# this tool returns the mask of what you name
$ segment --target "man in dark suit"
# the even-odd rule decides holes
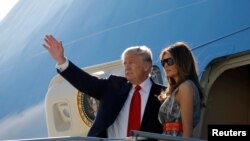
[[[152,54],[150,49],[145,46],[138,46],[127,48],[122,55],[122,59],[125,70],[125,77],[111,75],[108,79],[100,79],[85,72],[76,66],[66,58],[64,56],[63,47],[62,43],[57,41],[52,35],[46,35],[44,40],[46,40],[44,46],[57,63],[56,66],[58,73],[63,77],[77,89],[99,100],[100,104],[99,109],[94,122],[87,136],[115,138],[123,138],[129,136],[130,130],[137,130],[149,132],[162,133],[162,126],[159,122],[158,115],[159,108],[161,103],[158,100],[156,96],[160,94],[165,88],[162,86],[153,82],[149,76],[152,68]],[[130,106],[133,94],[139,91],[140,103],[138,107],[141,109],[135,112],[139,114],[139,125],[138,129],[134,128],[128,128],[130,122],[129,118],[132,112],[130,112]],[[140,89],[136,90],[137,85],[139,85]]]

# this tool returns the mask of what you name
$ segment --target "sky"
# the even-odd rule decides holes
[[[8,13],[18,1],[19,0],[0,0],[0,23]]]

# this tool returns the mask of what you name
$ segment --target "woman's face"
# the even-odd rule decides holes
[[[164,65],[163,69],[164,68],[165,73],[167,77],[173,77],[173,78],[177,76],[178,74],[178,73],[177,69],[176,64],[173,59],[170,53],[170,52],[167,51],[163,56],[161,62],[162,60],[162,64]]]

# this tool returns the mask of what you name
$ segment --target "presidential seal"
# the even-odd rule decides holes
[[[98,109],[99,105],[99,101],[81,92],[78,92],[77,97],[77,104],[78,108],[81,118],[85,124],[89,127],[91,127],[96,116]]]

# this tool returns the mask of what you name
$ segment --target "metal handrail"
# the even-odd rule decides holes
[[[133,130],[135,131],[131,131],[132,139],[132,141],[143,140],[143,138],[146,139],[155,139],[169,141],[204,141],[206,140],[202,140],[197,138],[187,138],[175,136],[168,135],[164,134],[160,134],[148,132],[141,131],[137,131]]]
[[[133,141],[153,139],[159,140],[170,141],[207,141],[196,138],[187,138],[175,136],[168,135],[155,133],[140,131],[138,131],[132,130],[131,133],[132,136],[130,137],[117,139],[105,138],[92,137],[76,136],[67,136],[43,138],[22,139],[8,140],[6,141]]]

